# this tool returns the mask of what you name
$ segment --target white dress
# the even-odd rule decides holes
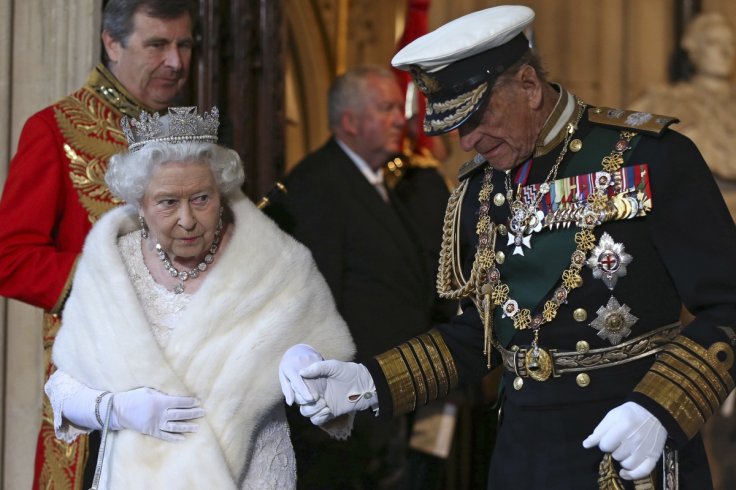
[[[284,489],[295,488],[296,480],[296,463],[283,406],[279,405],[272,410],[256,430],[253,445],[246,465],[247,471],[240,488],[251,489]],[[141,305],[152,329],[153,336],[162,348],[166,346],[171,332],[177,325],[183,310],[193,295],[185,293],[177,294],[154,281],[143,260],[139,232],[131,232],[121,237],[118,242],[118,247]],[[59,369],[49,379],[45,388],[54,412],[54,424],[57,438],[70,443],[80,435],[91,431],[69,424],[61,415],[64,400],[81,389],[83,385]]]

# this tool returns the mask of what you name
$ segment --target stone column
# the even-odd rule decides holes
[[[80,86],[99,58],[99,33],[101,2],[96,0],[11,0],[0,2],[0,129],[0,183],[4,184],[8,163],[15,150],[22,125],[30,115]],[[42,382],[41,310],[13,301],[0,300],[0,327],[4,333],[0,338],[0,367],[3,399],[0,406],[2,430],[2,489],[31,488],[36,438],[40,414]]]

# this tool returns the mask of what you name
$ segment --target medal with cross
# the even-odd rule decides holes
[[[612,237],[607,233],[603,233],[597,246],[592,250],[591,255],[586,264],[592,269],[593,277],[597,279],[602,279],[606,286],[613,291],[619,277],[625,276],[627,272],[627,266],[633,259],[631,255],[625,252],[625,246],[621,243],[615,243]]]
[[[509,224],[508,245],[514,245],[513,254],[517,254],[524,255],[522,245],[531,249],[531,234],[540,231],[543,225],[544,216],[543,212],[537,209],[535,204],[528,204],[519,200],[515,200],[511,206],[511,216],[509,220]]]

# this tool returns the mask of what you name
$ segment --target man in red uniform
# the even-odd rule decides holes
[[[103,180],[110,155],[126,150],[126,140],[120,128],[120,119],[124,115],[137,117],[141,110],[158,111],[165,109],[180,91],[187,79],[193,42],[192,27],[196,14],[196,4],[190,0],[110,0],[104,10],[102,32],[104,62],[94,68],[83,87],[29,118],[21,133],[16,154],[11,162],[0,205],[0,294],[44,309],[43,341],[45,357],[45,374],[49,375],[51,350],[60,322],[59,315],[71,286],[71,278],[85,238],[93,223],[106,211],[120,203],[110,194]],[[89,448],[87,438],[79,438],[71,447],[55,439],[49,401],[44,397],[43,416],[36,453],[34,488],[76,489],[82,487]]]

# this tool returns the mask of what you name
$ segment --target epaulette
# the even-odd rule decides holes
[[[593,107],[588,112],[588,118],[591,123],[626,129],[644,133],[655,136],[661,136],[667,127],[671,124],[679,122],[678,118],[644,112],[633,111],[604,107]]]
[[[464,163],[460,168],[458,172],[458,179],[462,180],[467,177],[477,169],[482,167],[486,162],[485,158],[479,162],[474,158]]]

